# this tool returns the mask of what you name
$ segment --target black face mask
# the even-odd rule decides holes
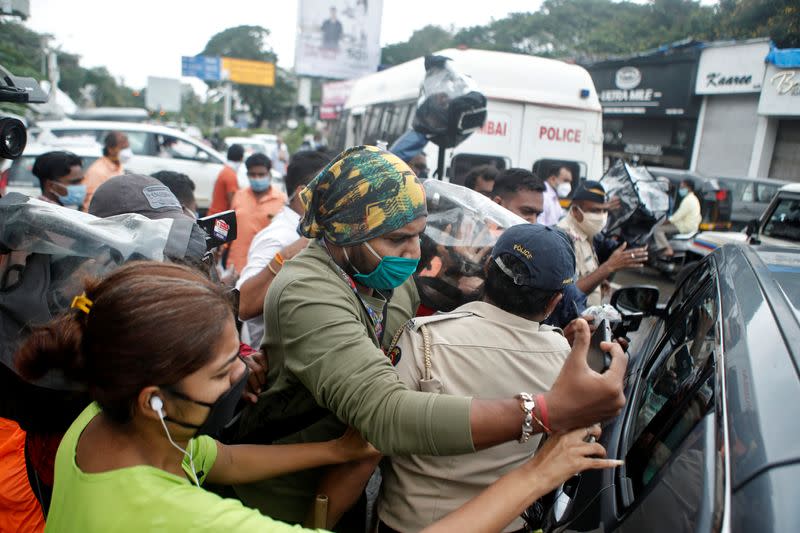
[[[235,383],[214,402],[209,403],[196,400],[179,391],[169,388],[165,388],[171,395],[210,408],[209,413],[202,425],[191,424],[165,416],[166,420],[188,428],[197,429],[195,436],[207,435],[217,439],[223,431],[234,419],[236,408],[241,398],[249,376],[250,369],[246,366],[239,380]]]

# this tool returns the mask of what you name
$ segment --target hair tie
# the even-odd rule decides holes
[[[70,306],[70,308],[79,310],[83,312],[88,315],[94,303],[87,297],[85,292],[74,297]]]

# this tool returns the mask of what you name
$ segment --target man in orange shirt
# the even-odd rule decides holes
[[[211,204],[208,211],[208,216],[231,209],[231,205],[234,194],[238,189],[237,173],[244,157],[244,150],[242,146],[238,144],[233,144],[228,148],[227,155],[227,163],[220,172],[214,186]]]
[[[107,134],[104,141],[103,156],[99,158],[89,166],[85,173],[83,183],[86,187],[86,195],[83,203],[82,210],[87,211],[95,191],[99,186],[110,178],[124,173],[123,165],[131,158],[132,153],[127,135],[118,131],[112,131]]]
[[[246,264],[250,244],[256,234],[269,225],[273,217],[279,213],[284,207],[287,199],[286,195],[275,187],[271,187],[271,161],[265,154],[257,153],[247,158],[245,163],[250,186],[235,192],[230,207],[236,211],[237,225],[237,239],[231,243],[228,256],[227,265],[233,265],[237,272],[242,272]]]

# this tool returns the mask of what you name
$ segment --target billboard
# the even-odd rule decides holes
[[[298,27],[295,54],[295,72],[300,75],[314,76],[337,79],[347,79],[356,78],[376,71],[380,61],[380,31],[383,0],[299,0]]]
[[[348,97],[355,82],[354,80],[330,82],[323,84],[319,118],[323,120],[333,120],[337,119]]]
[[[153,111],[180,112],[181,106],[182,89],[180,80],[176,79],[149,76],[145,96],[145,104],[148,109]]]

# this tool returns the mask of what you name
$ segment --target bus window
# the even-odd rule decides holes
[[[413,120],[415,115],[416,109],[416,103],[412,103],[407,106],[408,108],[408,115],[407,119],[406,130],[412,129]]]
[[[391,122],[389,126],[389,136],[388,134],[390,144],[394,142],[398,138],[406,131],[406,125],[408,109],[408,106],[404,105],[395,106]]]
[[[388,142],[390,135],[391,137],[390,123],[398,111],[393,104],[385,105],[377,135],[377,138]]]
[[[473,167],[487,164],[496,168],[502,171],[510,166],[510,160],[501,156],[497,156],[478,154],[470,154],[460,153],[452,158],[448,172],[451,182],[458,184],[463,184],[466,176]]]
[[[380,130],[379,131],[383,110],[382,106],[369,107],[365,114],[363,130],[363,143],[373,145],[376,143]]]

